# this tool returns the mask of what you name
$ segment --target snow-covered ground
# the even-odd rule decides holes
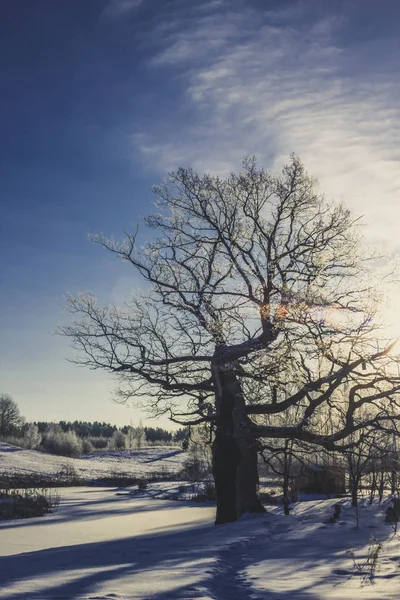
[[[191,497],[192,487],[181,482],[158,481],[139,493],[136,486],[121,489],[100,487],[61,488],[61,505],[52,514],[41,518],[0,522],[0,600],[140,600],[340,600],[400,600],[400,538],[384,520],[385,505],[361,506],[359,529],[348,499],[343,499],[341,520],[334,524],[329,522],[335,500],[314,500],[296,504],[290,516],[284,516],[280,506],[269,507],[265,515],[244,515],[237,523],[214,527],[215,506],[161,499],[167,497]],[[84,477],[91,478],[117,471],[144,475],[170,467],[161,468],[166,462],[178,471],[186,455],[173,448],[150,448],[129,454],[107,455],[69,461]],[[57,471],[67,459],[1,445],[0,450],[0,470],[7,471],[52,473]],[[384,544],[378,563],[378,568],[372,581],[358,573],[347,551],[352,549],[359,564],[365,563],[371,535]],[[186,494],[177,492],[184,485]]]
[[[75,459],[52,455],[36,451],[24,449],[0,442],[0,472],[16,472],[26,474],[38,473],[45,474],[55,474],[65,465],[73,466],[79,476],[90,481],[97,478],[121,474],[127,474],[133,477],[144,477],[156,473],[176,473],[180,471],[187,456],[180,448],[172,447],[151,447],[140,450],[108,451],[85,455],[81,458]]]
[[[176,600],[189,599],[218,600],[318,600],[322,599],[351,600],[398,600],[400,596],[400,540],[383,521],[383,507],[362,507],[359,530],[355,529],[355,516],[346,499],[343,504],[342,520],[334,525],[327,522],[332,512],[332,500],[299,503],[289,517],[285,517],[278,507],[263,515],[247,515],[234,524],[213,527],[214,507],[153,499],[154,490],[150,489],[139,497],[126,490],[84,487],[61,489],[62,503],[54,514],[42,518],[5,522],[0,525],[0,600],[82,600],[97,599]],[[374,581],[365,581],[356,574],[351,559],[345,552],[352,547],[361,563],[368,549],[368,540],[371,534],[384,541],[384,549]]]

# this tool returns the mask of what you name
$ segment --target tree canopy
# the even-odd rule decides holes
[[[9,394],[4,393],[0,395],[0,435],[3,436],[14,434],[18,428],[22,425],[23,421],[19,408],[17,404]]]

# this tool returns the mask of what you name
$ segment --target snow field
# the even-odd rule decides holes
[[[181,600],[185,599],[212,600],[339,600],[398,600],[400,596],[400,538],[383,521],[384,508],[376,505],[361,508],[360,529],[355,529],[355,515],[347,500],[343,501],[342,520],[335,524],[328,523],[334,501],[328,500],[299,503],[289,517],[284,517],[279,506],[264,515],[245,515],[237,523],[213,527],[214,507],[154,499],[155,490],[151,487],[139,497],[132,494],[134,489],[118,490],[111,488],[63,488],[61,505],[53,515],[30,520],[5,522],[0,525],[0,598],[6,600],[87,600],[91,599],[142,600]],[[360,562],[366,555],[371,532],[384,542],[384,551],[379,561],[379,568],[373,581],[364,581],[355,571],[346,550],[353,548]]]
[[[313,500],[295,504],[291,516],[284,516],[280,506],[268,507],[268,513],[261,515],[245,515],[236,523],[213,527],[215,507],[210,504],[164,500],[168,497],[189,497],[195,490],[190,484],[179,481],[156,481],[140,492],[136,486],[121,489],[101,487],[60,488],[61,503],[54,513],[41,518],[0,522],[0,600],[305,600],[400,600],[400,537],[383,521],[387,503],[360,506],[360,527],[356,528],[355,512],[347,499],[340,500],[342,507],[341,520],[334,524],[328,522],[337,500]],[[90,479],[118,471],[144,477],[155,471],[180,470],[186,454],[174,448],[151,448],[114,454],[102,453],[81,459],[67,459],[27,450],[21,450],[3,444],[0,448],[0,470],[24,473],[55,473],[66,462],[73,465],[80,475]],[[352,548],[359,563],[365,562],[371,534],[384,544],[374,579],[364,578],[358,574],[347,551]]]

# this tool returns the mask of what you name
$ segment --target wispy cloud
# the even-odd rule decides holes
[[[111,17],[120,17],[125,16],[135,10],[141,5],[143,4],[145,0],[110,0],[110,1],[104,10],[102,15],[107,15]]]
[[[276,168],[281,165],[294,149],[303,159],[310,171],[318,176],[328,196],[345,199],[358,213],[365,213],[367,221],[374,224],[369,233],[378,242],[395,236],[397,227],[394,215],[400,216],[397,204],[400,188],[400,111],[397,100],[400,95],[400,83],[387,72],[383,75],[378,71],[371,73],[368,69],[368,46],[354,47],[350,50],[337,41],[344,23],[343,18],[330,15],[309,16],[311,2],[298,2],[287,9],[275,12],[261,13],[251,9],[207,15],[166,38],[164,48],[151,61],[153,66],[175,69],[185,81],[185,100],[192,108],[192,121],[176,129],[176,123],[161,136],[153,131],[137,131],[132,137],[133,146],[146,162],[154,164],[163,172],[182,164],[192,164],[196,169],[222,172],[238,166],[243,154],[256,153],[264,163]]]

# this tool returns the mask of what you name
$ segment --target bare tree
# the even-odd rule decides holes
[[[18,428],[23,424],[23,420],[21,415],[17,404],[10,395],[4,393],[0,395],[0,436],[6,436],[15,433]]]
[[[70,298],[68,308],[75,317],[73,324],[62,329],[79,353],[74,362],[112,373],[118,377],[120,399],[141,399],[154,414],[168,414],[173,421],[187,425],[207,422],[213,427],[213,469],[217,499],[217,524],[234,520],[243,512],[264,510],[257,496],[257,454],[259,438],[294,439],[332,449],[345,442],[351,432],[365,426],[358,421],[358,408],[369,402],[373,407],[365,425],[386,427],[388,417],[394,417],[394,395],[400,386],[399,378],[391,376],[389,346],[381,351],[375,349],[374,288],[368,276],[370,256],[361,253],[357,221],[342,204],[327,204],[295,155],[278,177],[257,168],[255,159],[245,160],[243,172],[225,178],[200,176],[189,169],[180,169],[155,190],[158,211],[144,219],[153,236],[142,250],[136,246],[137,233],[128,233],[122,243],[100,237],[94,240],[132,266],[146,283],[146,291],[130,298],[124,306],[100,306],[90,294]],[[296,406],[296,422],[278,426],[273,418]],[[334,431],[328,434],[319,432],[322,417],[335,423]],[[336,391],[344,385],[349,392],[333,402]]]

